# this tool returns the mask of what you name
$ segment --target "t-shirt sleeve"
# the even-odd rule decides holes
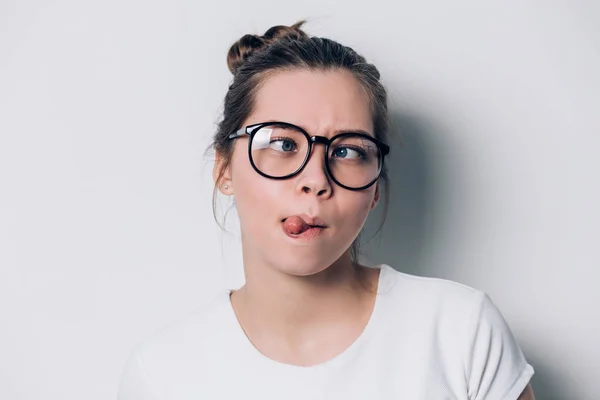
[[[136,348],[129,357],[121,377],[118,390],[118,400],[155,400],[156,398],[154,393],[150,386],[150,380],[146,369],[143,362],[142,354],[139,348]]]
[[[467,346],[466,371],[469,400],[516,400],[528,384],[534,372],[533,367],[528,364],[507,323],[498,309],[487,294],[480,292],[480,298],[472,319],[468,337],[470,341]]]

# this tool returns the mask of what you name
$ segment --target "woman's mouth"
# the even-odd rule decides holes
[[[318,236],[327,228],[323,223],[315,218],[305,217],[297,215],[286,218],[282,222],[282,230],[290,237],[296,239],[310,239]]]

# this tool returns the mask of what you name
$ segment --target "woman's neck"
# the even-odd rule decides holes
[[[315,340],[326,340],[329,334],[332,339],[344,331],[360,333],[368,321],[373,308],[375,290],[367,290],[376,288],[378,272],[352,263],[349,256],[341,258],[332,265],[317,273],[309,276],[294,276],[272,267],[245,264],[246,272],[246,284],[231,296],[232,304],[242,326],[251,340],[260,348],[260,342],[272,343],[268,345],[279,348],[301,348],[315,345]]]

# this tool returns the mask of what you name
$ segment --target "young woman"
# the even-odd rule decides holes
[[[386,167],[388,121],[386,93],[376,68],[351,49],[329,39],[310,37],[298,25],[272,27],[263,36],[245,35],[230,48],[227,61],[234,78],[225,98],[224,116],[213,139],[216,158],[214,170],[215,186],[224,196],[234,196],[241,227],[245,286],[225,292],[208,306],[137,346],[127,365],[119,389],[120,400],[173,399],[318,399],[503,400],[534,399],[529,383],[533,373],[499,311],[484,293],[454,282],[403,274],[386,265],[366,267],[356,261],[355,241],[370,211],[379,203],[388,181]]]

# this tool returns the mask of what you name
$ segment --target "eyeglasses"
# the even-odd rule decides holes
[[[311,136],[303,129],[290,123],[280,122],[267,122],[246,126],[228,136],[229,140],[249,135],[249,141],[248,150],[250,162],[257,173],[267,178],[280,180],[290,178],[300,173],[307,163],[311,153],[312,147],[315,143],[321,143],[325,145],[325,163],[327,174],[338,185],[349,190],[363,190],[374,184],[380,175],[384,165],[384,156],[389,153],[389,146],[367,134],[356,132],[344,132],[329,138],[321,136]]]

